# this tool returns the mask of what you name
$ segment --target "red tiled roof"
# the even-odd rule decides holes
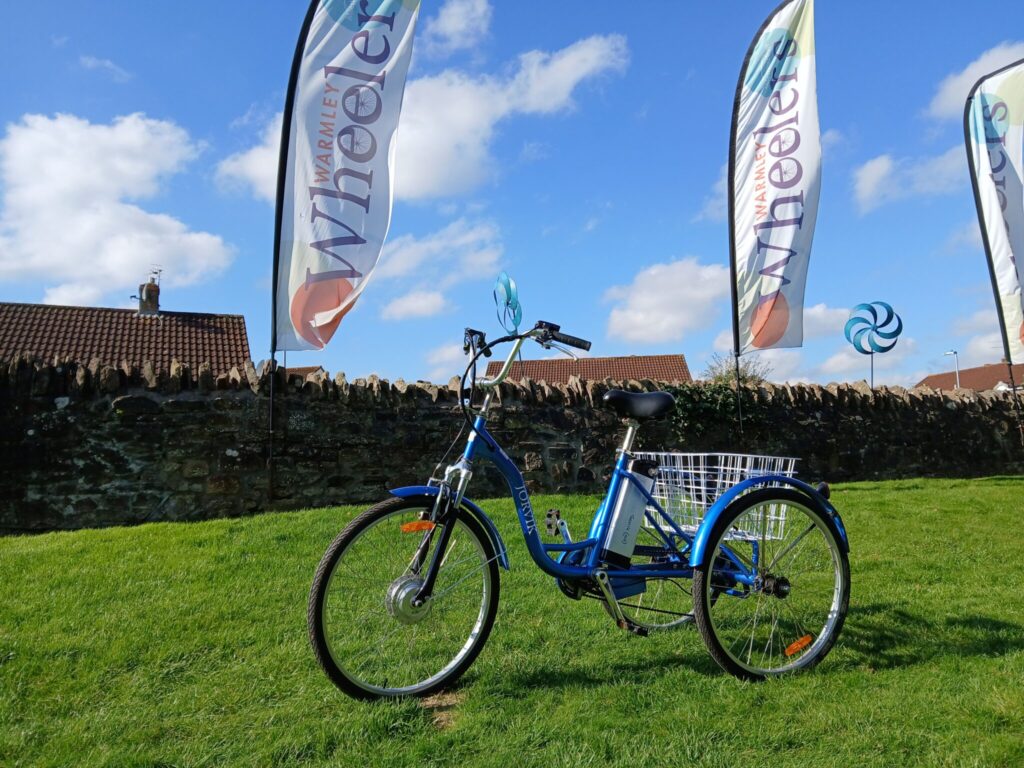
[[[14,355],[25,353],[49,362],[56,358],[69,358],[84,365],[97,357],[105,364],[116,366],[125,361],[136,367],[149,360],[160,370],[168,370],[172,359],[187,364],[195,371],[202,362],[210,362],[215,375],[229,371],[234,366],[241,368],[250,357],[245,321],[243,316],[161,311],[158,315],[140,315],[136,310],[10,303],[0,303],[0,358],[10,359]]]
[[[532,360],[513,363],[508,380],[517,381],[522,378],[552,383],[568,383],[569,377],[574,376],[589,380],[611,379],[617,381],[649,379],[653,381],[676,383],[691,383],[692,379],[683,355],[646,355],[648,356],[597,357],[570,359]],[[502,362],[490,362],[485,375],[494,377],[500,370]]]
[[[1000,383],[1009,386],[1009,375],[1006,363],[998,363],[960,370],[960,382],[961,388],[983,391],[993,389]],[[953,390],[956,385],[956,374],[954,370],[944,373],[931,375],[919,382],[917,386],[926,386],[935,389]],[[1013,365],[1014,380],[1019,388],[1024,383],[1024,364]]]
[[[289,367],[285,369],[288,375],[300,375],[303,379],[310,374],[317,373],[325,370],[320,366],[302,366],[300,367]]]

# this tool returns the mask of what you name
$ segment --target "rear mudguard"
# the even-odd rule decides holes
[[[499,563],[507,572],[511,569],[506,547],[494,523],[481,508],[468,499],[464,498],[462,504],[464,510],[477,520],[488,534],[494,547]],[[439,488],[435,486],[412,486],[395,489],[388,491],[393,495],[400,498],[406,498],[416,496],[423,496],[436,497],[439,492]]]
[[[845,554],[849,552],[849,545],[845,527],[837,511],[818,491],[811,486],[796,479],[779,475],[770,475],[748,479],[736,485],[720,497],[705,515],[694,540],[690,555],[690,565],[695,568],[706,566],[706,558],[710,557],[709,544],[710,533],[717,520],[732,502],[745,492],[763,487],[782,486],[795,490],[807,497],[808,504],[821,513],[834,524],[839,544]]]

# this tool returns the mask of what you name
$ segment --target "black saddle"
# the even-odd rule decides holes
[[[603,396],[603,401],[621,417],[629,417],[635,419],[651,419],[660,417],[672,411],[675,405],[675,400],[673,396],[666,392],[634,393],[618,390],[610,390]]]

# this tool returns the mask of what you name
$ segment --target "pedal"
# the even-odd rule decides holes
[[[546,514],[545,519],[545,526],[547,535],[553,537],[559,534],[559,522],[561,519],[560,511],[557,509],[549,509]]]

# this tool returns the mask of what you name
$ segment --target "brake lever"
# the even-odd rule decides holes
[[[492,350],[486,347],[486,336],[484,332],[470,328],[466,328],[464,333],[463,352],[468,355],[471,354],[475,356],[478,350],[483,349],[483,355],[489,359],[492,355]]]
[[[540,337],[535,339],[544,349],[554,349],[562,353],[575,360],[581,359],[569,349],[551,340],[544,337]]]
[[[552,348],[563,353],[574,360],[579,360],[580,358],[573,352],[568,348],[553,342],[548,345],[549,350]]]

